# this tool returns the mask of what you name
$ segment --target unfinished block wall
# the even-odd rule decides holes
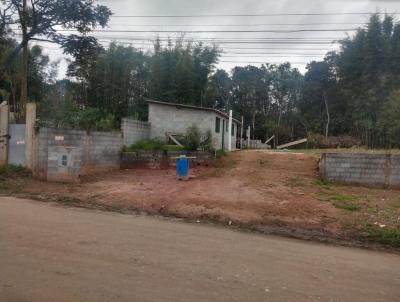
[[[118,168],[120,167],[120,154],[122,146],[122,137],[120,133],[116,132],[95,132],[87,133],[87,131],[44,128],[39,128],[35,134],[34,155],[34,165],[33,172],[36,177],[53,181],[78,181],[80,176]]]
[[[141,140],[149,139],[150,137],[150,126],[151,126],[149,122],[145,122],[128,118],[123,118],[122,121],[121,125],[121,129],[123,136],[123,144],[126,146],[132,145]]]
[[[400,186],[400,155],[386,154],[354,154],[328,153],[322,155],[319,167],[321,177],[329,181],[333,181],[371,185]]]

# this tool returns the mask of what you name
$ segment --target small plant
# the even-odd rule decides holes
[[[217,150],[216,153],[216,157],[217,159],[221,159],[223,157],[227,155],[227,154],[224,150],[220,149],[221,150]]]
[[[212,134],[211,130],[208,130],[203,137],[203,139],[201,143],[201,149],[205,151],[209,151],[213,150]]]

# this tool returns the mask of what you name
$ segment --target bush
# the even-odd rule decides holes
[[[0,180],[3,179],[17,175],[22,176],[26,176],[28,175],[28,171],[22,166],[18,165],[14,165],[10,164],[11,165],[6,165],[0,166]]]
[[[213,150],[212,137],[212,132],[209,130],[204,133],[202,133],[196,125],[193,125],[186,130],[186,132],[184,140],[184,144],[187,150],[194,151],[198,150],[199,149],[207,151],[209,151]]]
[[[185,146],[188,150],[193,151],[195,151],[199,149],[201,142],[201,133],[199,129],[196,125],[190,126],[192,127],[187,128],[185,138]]]

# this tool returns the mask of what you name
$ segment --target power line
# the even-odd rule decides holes
[[[222,60],[224,61],[219,61],[219,63],[227,63],[244,64],[280,64],[284,63],[299,64],[306,65],[310,63],[311,62],[290,62],[286,61],[276,62],[256,61],[228,61]]]
[[[369,15],[378,14],[382,15],[383,13],[359,12],[349,12],[347,13],[279,13],[257,14],[208,14],[186,15],[113,15],[110,17],[117,18],[202,18],[223,17],[268,17],[291,16],[335,16],[358,15]],[[390,13],[384,13],[389,15],[396,15],[400,14],[396,12],[392,12]]]
[[[347,29],[307,29],[285,30],[189,30],[131,30],[93,30],[90,32],[107,33],[165,33],[289,33],[312,32],[336,32],[353,31],[357,31],[359,28],[349,28]],[[74,32],[77,30],[57,30],[60,32]]]
[[[247,24],[118,24],[114,23],[109,25],[112,26],[136,27],[196,27],[247,27],[270,26],[313,26],[318,25],[316,26],[325,25],[358,25],[360,26],[369,24],[367,23],[359,23],[353,22],[355,23],[347,22],[336,22],[334,23],[269,23]]]

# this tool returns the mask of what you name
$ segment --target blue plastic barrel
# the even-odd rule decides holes
[[[188,179],[189,173],[189,162],[188,158],[187,158],[181,157],[183,158],[177,158],[176,167],[176,171],[178,179]]]

